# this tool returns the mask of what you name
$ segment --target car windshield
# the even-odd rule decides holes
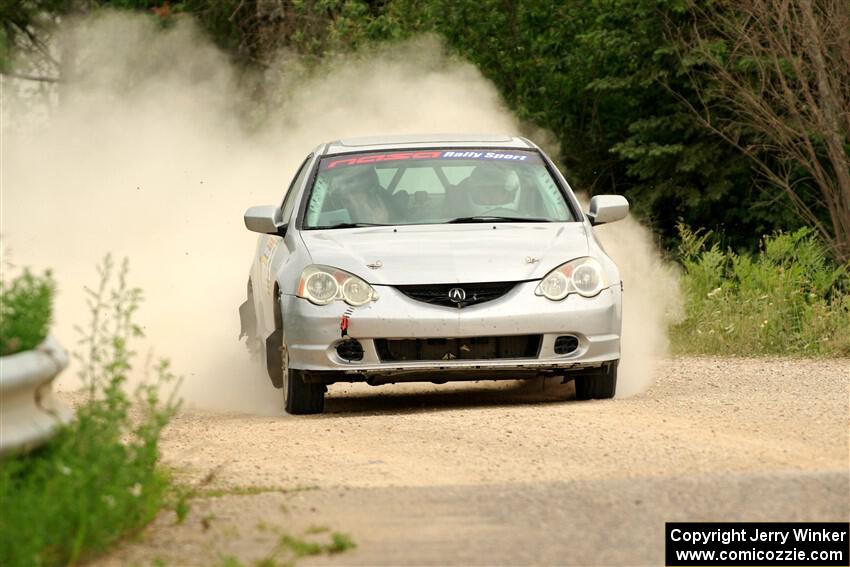
[[[338,155],[322,159],[310,194],[303,227],[308,229],[333,228],[350,228],[362,226],[487,222],[565,222],[574,220],[564,196],[536,151],[455,149],[451,150],[396,151]]]

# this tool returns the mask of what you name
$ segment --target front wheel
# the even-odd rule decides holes
[[[288,357],[284,350],[282,358],[283,362],[282,372],[283,382],[282,386],[284,406],[285,411],[290,414],[297,415],[315,414],[322,413],[324,409],[324,400],[325,386],[321,384],[308,383],[304,381],[304,371],[288,368]]]
[[[618,361],[611,361],[602,365],[601,367],[587,371],[578,376],[574,380],[577,400],[606,399],[613,398],[616,392]]]

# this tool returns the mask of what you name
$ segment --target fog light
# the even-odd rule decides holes
[[[578,348],[579,340],[574,336],[570,335],[558,336],[553,347],[556,354],[568,354],[574,351]]]
[[[349,339],[337,344],[336,351],[339,357],[349,362],[362,360],[364,355],[364,351],[360,342],[354,339]]]

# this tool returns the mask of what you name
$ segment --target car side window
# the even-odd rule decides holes
[[[296,200],[298,191],[297,190],[303,183],[309,169],[308,165],[313,155],[309,155],[301,165],[298,172],[292,182],[288,189],[281,206],[282,212],[282,219],[284,223],[288,223],[292,213]]]

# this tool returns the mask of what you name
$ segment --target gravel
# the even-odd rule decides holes
[[[303,535],[312,524],[351,534],[359,547],[343,554],[303,558],[301,564],[662,564],[664,521],[785,520],[849,520],[850,511],[850,359],[675,358],[660,362],[654,386],[640,396],[606,401],[574,402],[572,385],[531,382],[383,386],[348,385],[332,387],[323,416],[295,417],[185,411],[170,425],[163,444],[164,459],[182,482],[220,491],[220,496],[194,499],[188,520],[176,526],[173,512],[163,512],[138,541],[127,543],[97,564],[149,564],[159,558],[170,564],[214,564],[230,554],[247,563],[270,555],[281,534]]]

